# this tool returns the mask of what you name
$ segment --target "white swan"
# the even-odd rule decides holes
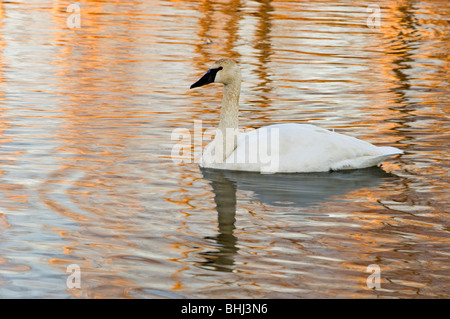
[[[189,88],[199,87],[211,83],[220,83],[224,84],[223,100],[220,115],[220,120],[215,139],[205,148],[199,166],[210,168],[246,171],[254,171],[264,173],[284,173],[321,172],[333,170],[356,169],[374,166],[394,155],[404,153],[395,147],[378,147],[356,138],[329,131],[309,124],[298,124],[292,123],[271,125],[244,133],[238,133],[238,120],[239,100],[241,84],[241,72],[237,63],[230,59],[224,58],[215,62],[207,73]]]

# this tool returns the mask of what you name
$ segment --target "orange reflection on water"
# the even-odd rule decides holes
[[[10,273],[0,280],[0,296],[12,297],[9,286],[15,286],[15,272],[26,272],[35,295],[86,298],[166,298],[189,297],[241,298],[372,297],[439,297],[447,295],[439,283],[449,278],[438,269],[446,265],[445,209],[448,203],[448,148],[448,97],[449,77],[447,1],[382,1],[382,23],[379,30],[369,30],[365,24],[367,2],[313,1],[305,3],[278,1],[177,1],[115,2],[81,1],[81,29],[68,29],[66,1],[42,1],[31,3],[0,3],[0,205],[0,269]],[[220,99],[217,85],[191,92],[188,86],[207,70],[212,62],[222,56],[236,58],[243,68],[244,79],[241,100],[241,127],[258,127],[276,122],[308,122],[380,144],[404,148],[405,155],[383,166],[393,176],[372,170],[354,178],[339,176],[298,177],[298,183],[267,178],[253,182],[254,176],[228,177],[200,172],[195,163],[178,165],[171,161],[171,133],[174,128],[193,128],[193,120],[203,120],[203,130],[217,125]],[[374,262],[381,265],[384,290],[375,292],[365,287],[366,266]],[[64,282],[67,264],[79,264],[82,270],[82,290],[67,289]],[[294,188],[306,179],[303,188]]]

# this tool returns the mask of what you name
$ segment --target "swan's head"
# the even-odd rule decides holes
[[[237,63],[231,59],[226,58],[222,58],[212,64],[211,68],[204,74],[202,78],[192,85],[190,88],[200,87],[212,83],[221,83],[225,85],[236,83],[240,84],[241,80],[241,72],[239,67]]]

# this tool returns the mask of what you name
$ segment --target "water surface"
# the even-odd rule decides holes
[[[449,135],[449,24],[450,6],[447,0],[409,1],[378,1],[382,14],[379,27],[367,27],[367,1],[180,1],[78,1],[81,11],[80,28],[68,28],[68,1],[3,1],[0,6],[0,298],[449,298],[449,292]],[[395,146],[406,152],[378,168],[332,173],[262,175],[247,173],[200,170],[196,163],[175,163],[171,158],[173,130],[179,128],[194,133],[194,120],[202,120],[203,130],[217,126],[221,93],[218,84],[195,90],[188,89],[209,67],[212,62],[223,56],[236,59],[241,64],[244,79],[241,96],[240,128],[248,128],[283,122],[310,123],[383,146]],[[81,288],[70,289],[66,284],[68,265],[77,264],[81,271]],[[367,288],[368,266],[374,264],[381,268],[381,288]]]

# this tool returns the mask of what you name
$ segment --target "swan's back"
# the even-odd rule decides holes
[[[278,124],[268,126],[240,135],[238,139],[237,146],[233,153],[226,159],[226,163],[214,163],[213,155],[215,144],[214,140],[205,151],[201,166],[213,168],[249,171],[256,171],[268,173],[321,172],[333,170],[355,169],[375,166],[393,155],[403,153],[399,149],[392,147],[378,147],[353,137],[340,134],[309,124]]]

